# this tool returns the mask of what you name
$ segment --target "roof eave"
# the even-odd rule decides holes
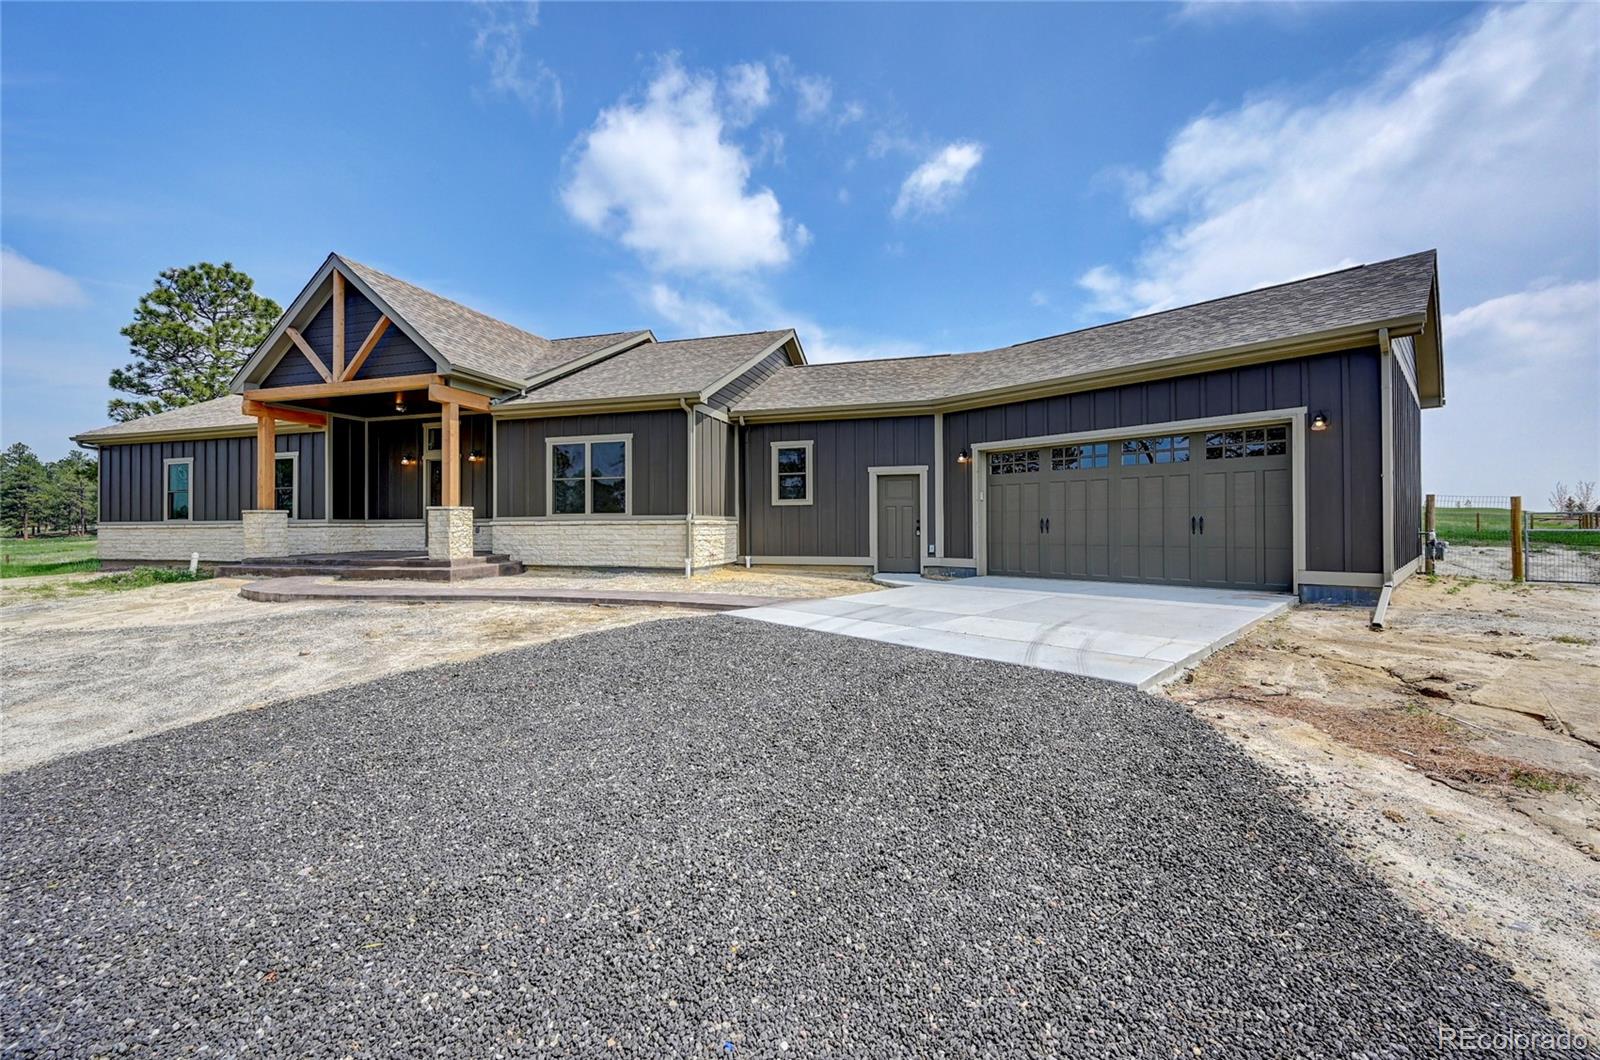
[[[1152,380],[1204,371],[1352,348],[1369,339],[1375,346],[1379,329],[1388,328],[1392,334],[1406,334],[1405,328],[1418,329],[1425,327],[1427,313],[1413,313],[1390,319],[1316,332],[1288,339],[1276,339],[1158,361],[1145,365],[1051,378],[1010,387],[958,393],[916,402],[853,403],[848,405],[768,408],[732,406],[730,414],[752,420],[815,418],[820,415],[898,415],[939,412],[953,412],[1014,402],[1031,398]]]
[[[640,395],[614,398],[573,400],[543,404],[504,403],[492,406],[491,414],[504,418],[544,417],[592,413],[603,413],[680,407],[680,402],[698,400],[698,393],[692,391],[670,394]]]

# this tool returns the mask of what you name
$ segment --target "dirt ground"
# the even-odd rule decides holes
[[[398,672],[612,627],[702,613],[664,608],[472,603],[410,605],[365,602],[268,604],[246,601],[236,594],[246,580],[226,579],[117,592],[77,593],[66,587],[95,575],[65,575],[0,582],[0,772],[284,699]],[[876,589],[860,575],[771,572],[757,569],[698,576],[689,584],[682,576],[592,572],[540,573],[555,586],[685,590],[761,595],[826,596]]]
[[[1369,629],[1367,609],[1300,607],[1258,628],[1167,691],[1287,777],[1303,804],[1335,828],[1348,850],[1445,929],[1502,957],[1576,1029],[1600,1035],[1600,590],[1415,577],[1395,592],[1384,632]]]

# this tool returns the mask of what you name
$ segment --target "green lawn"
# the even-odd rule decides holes
[[[1510,510],[1506,508],[1467,507],[1461,508],[1439,506],[1435,514],[1438,537],[1453,544],[1510,545]],[[1529,540],[1529,548],[1541,545],[1562,545],[1573,548],[1600,549],[1600,532],[1577,530],[1575,517],[1549,513],[1532,513]]]
[[[97,556],[97,538],[91,536],[55,536],[39,537],[26,540],[10,537],[0,538],[0,552],[4,554],[0,565],[0,578],[6,578],[99,570],[100,566]]]

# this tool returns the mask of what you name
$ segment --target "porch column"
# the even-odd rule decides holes
[[[275,421],[270,410],[262,410],[257,415],[256,508],[241,512],[243,535],[243,554],[245,558],[263,558],[280,557],[289,554],[288,533],[288,512],[276,510],[274,485],[276,432]]]
[[[258,425],[257,429],[256,462],[257,479],[256,488],[256,508],[260,510],[271,510],[275,508],[274,478],[275,474],[275,444],[276,434],[275,421],[269,409],[257,414]]]
[[[442,413],[441,506],[427,508],[429,559],[453,561],[471,559],[474,549],[473,508],[461,506],[460,471],[460,405],[456,401],[440,401]]]

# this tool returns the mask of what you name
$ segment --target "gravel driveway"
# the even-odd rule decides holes
[[[1345,859],[1259,768],[1179,707],[1128,689],[1069,676],[719,617],[653,622],[381,679],[54,762],[0,779],[4,935],[0,945],[0,1008],[6,1045],[18,1055],[103,1053],[126,1041],[152,1055],[415,1056],[703,1054],[905,1056],[1436,1052],[1439,1027],[1540,1034],[1562,1030],[1501,966],[1434,931]]]

